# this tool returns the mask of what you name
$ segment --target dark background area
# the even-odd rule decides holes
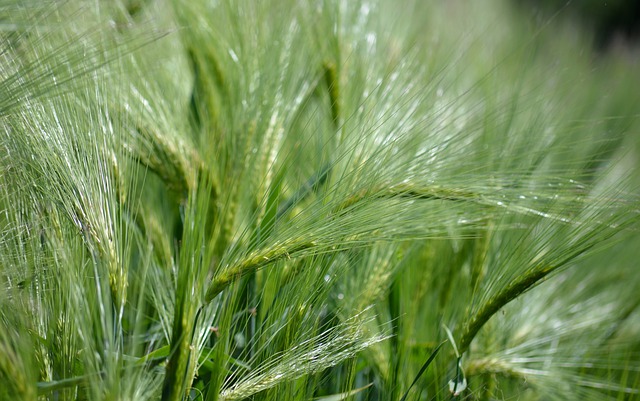
[[[555,15],[561,18],[569,18],[575,20],[587,30],[594,33],[594,46],[601,50],[605,50],[613,45],[621,42],[629,44],[637,44],[640,39],[640,0],[580,0],[576,1],[556,0],[513,0],[517,5],[526,11],[545,18]]]

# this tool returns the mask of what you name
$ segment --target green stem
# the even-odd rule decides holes
[[[181,401],[185,398],[186,392],[190,385],[195,374],[195,350],[191,343],[193,331],[197,315],[193,303],[187,301],[186,304],[191,305],[184,308],[179,307],[186,302],[179,302],[176,306],[176,315],[174,320],[171,345],[171,354],[167,364],[165,377],[162,392],[162,401]]]

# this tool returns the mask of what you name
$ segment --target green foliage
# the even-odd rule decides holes
[[[535,23],[501,2],[429,2],[357,1],[147,0],[46,2],[3,0],[0,8],[0,400],[422,400],[443,399],[604,400],[640,399],[640,279],[636,271],[640,209],[638,191],[640,78],[625,55],[594,56],[587,37],[552,18]]]

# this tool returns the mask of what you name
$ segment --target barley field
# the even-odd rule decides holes
[[[640,400],[640,52],[631,45],[594,46],[595,34],[570,17],[571,2],[550,12],[530,14],[510,1],[333,0],[0,0],[0,400],[324,401],[529,400]]]

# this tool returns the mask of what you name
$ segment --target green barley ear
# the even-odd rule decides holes
[[[352,358],[359,352],[377,342],[384,341],[387,337],[382,335],[371,337],[363,329],[367,319],[357,315],[350,318],[338,326],[325,330],[315,337],[311,337],[292,347],[249,374],[234,385],[224,386],[220,394],[220,400],[239,400],[244,399],[254,394],[276,386],[280,383],[292,380],[324,370],[348,358]]]
[[[481,290],[470,317],[465,325],[461,340],[461,351],[465,353],[476,333],[491,317],[507,304],[543,281],[549,276],[566,268],[577,259],[609,243],[613,237],[627,230],[637,228],[640,218],[636,210],[628,210],[626,204],[635,202],[632,196],[630,201],[621,197],[611,199],[609,194],[614,193],[614,189],[608,189],[606,199],[600,199],[598,194],[593,195],[583,210],[571,211],[576,217],[568,217],[566,222],[550,224],[544,221],[539,221],[531,225],[530,232],[518,238],[516,243],[507,242],[508,249],[503,249],[504,261],[519,264],[520,273],[516,275],[512,272],[505,274],[506,266],[501,266],[499,261],[494,261],[493,269],[495,273],[489,273],[489,289]],[[531,235],[535,235],[536,246],[533,248]],[[567,242],[566,248],[559,246],[562,242]],[[515,267],[509,268],[515,272]]]

